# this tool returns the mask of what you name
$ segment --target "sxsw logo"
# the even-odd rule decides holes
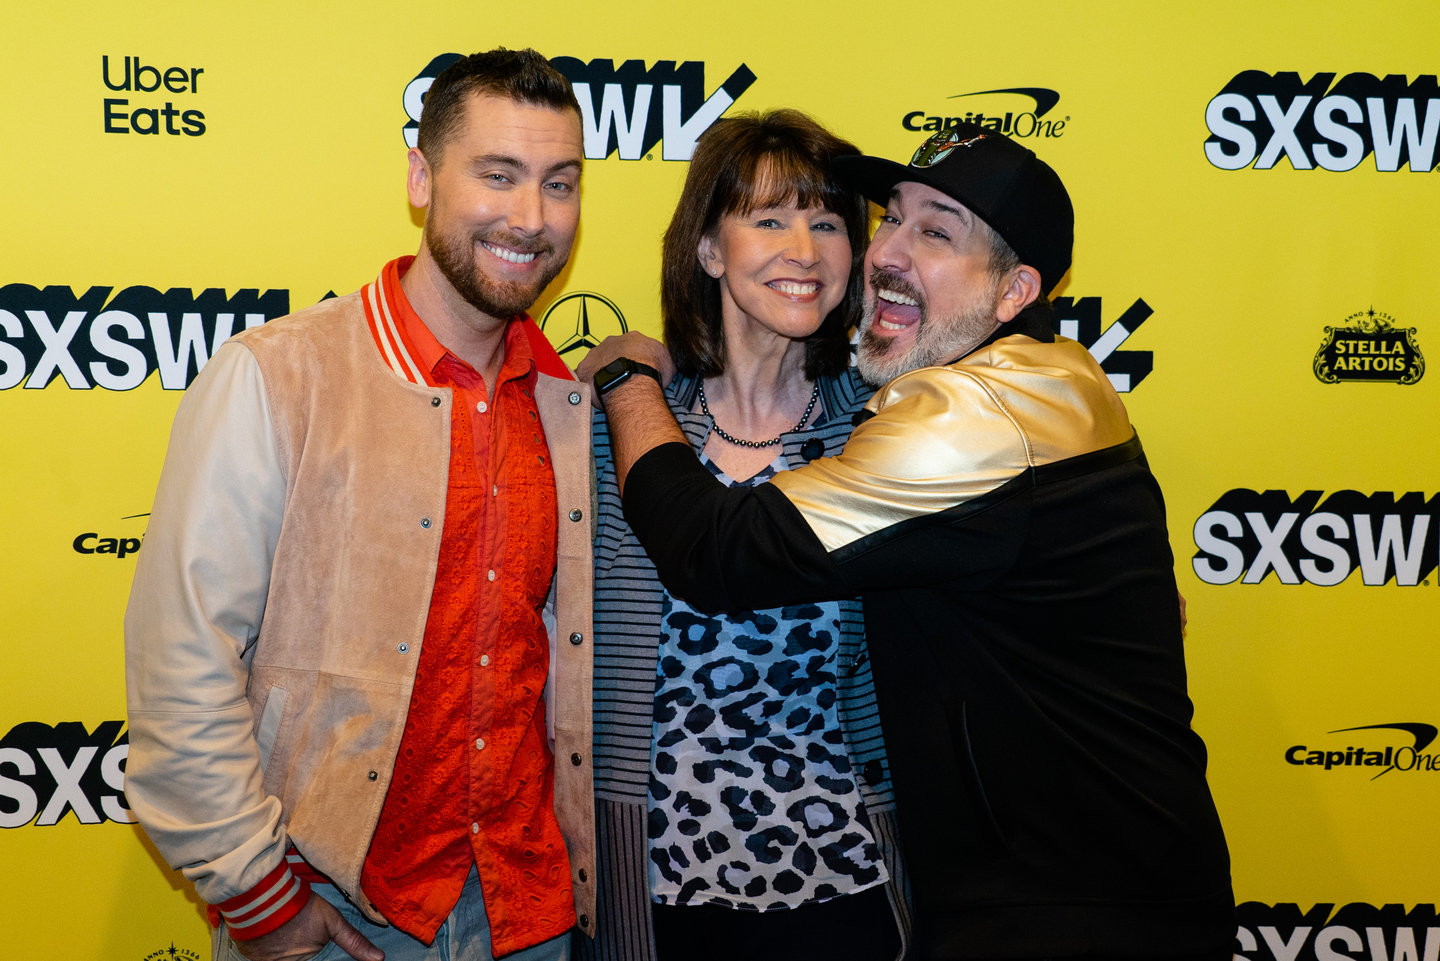
[[[1138,299],[1102,332],[1101,327],[1101,297],[1072,298],[1062,297],[1052,301],[1058,335],[1077,341],[1089,351],[1105,372],[1117,392],[1130,392],[1153,370],[1153,351],[1117,350],[1153,312],[1143,300]]]
[[[1236,905],[1238,923],[1234,961],[1416,961],[1435,961],[1440,955],[1440,923],[1435,904],[1416,904],[1407,912],[1404,904],[1389,904],[1379,907],[1366,903],[1348,903],[1337,910],[1334,903],[1319,903],[1303,914],[1296,903],[1266,904],[1252,901]]]
[[[112,287],[92,287],[77,298],[70,287],[11,284],[0,288],[0,391],[23,385],[29,389],[42,389],[59,377],[69,389],[133,390],[158,369],[163,389],[184,391],[222,343],[234,333],[289,313],[289,291],[242,289],[227,298],[223,289],[209,288],[197,295],[189,288],[172,288],[165,292],[142,286],[127,287],[111,299]]]
[[[89,733],[82,722],[66,722],[51,726],[37,721],[16,724],[0,741],[0,828],[15,828],[29,825],[54,826],[71,811],[82,825],[108,822],[135,823],[124,795],[124,771],[129,749],[128,733],[122,733],[124,721],[114,720],[101,723]]]
[[[1435,166],[1437,137],[1440,133],[1440,96],[1435,75],[1421,75],[1407,85],[1405,75],[1387,75],[1382,81],[1369,73],[1350,73],[1332,86],[1336,73],[1318,73],[1303,84],[1298,73],[1248,70],[1238,74],[1206,105],[1205,118],[1210,137],[1204,142],[1204,152],[1211,165],[1224,170],[1271,169],[1285,156],[1293,170],[1321,169],[1339,172],[1352,170],[1373,153],[1376,171],[1393,172],[1408,164],[1410,172],[1428,172]]]
[[[600,161],[617,152],[620,160],[650,159],[652,148],[663,140],[661,155],[663,160],[690,161],[697,140],[757,79],[743,63],[707,98],[704,62],[658,61],[647,69],[643,60],[626,60],[617,68],[611,59],[594,59],[587,63],[572,57],[553,57],[550,63],[570,80],[581,109],[585,158]],[[437,56],[406,86],[402,100],[409,120],[403,127],[404,142],[411,148],[416,147],[424,98],[437,75],[463,56],[453,53]]]
[[[1191,561],[1194,571],[1204,583],[1220,585],[1233,583],[1260,584],[1272,572],[1281,584],[1339,585],[1358,567],[1363,585],[1383,586],[1393,578],[1398,586],[1416,586],[1437,567],[1437,539],[1440,493],[1426,502],[1420,492],[1406,493],[1398,499],[1390,491],[1366,495],[1345,489],[1325,497],[1321,491],[1307,491],[1292,501],[1285,491],[1236,489],[1225,493],[1195,521],[1192,535],[1198,550]]]

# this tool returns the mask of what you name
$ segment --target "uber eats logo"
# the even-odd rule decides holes
[[[1406,75],[1388,75],[1382,80],[1369,73],[1351,73],[1334,83],[1336,73],[1317,73],[1306,83],[1294,72],[1267,73],[1253,70],[1238,73],[1206,106],[1205,118],[1210,137],[1204,142],[1204,154],[1212,165],[1223,170],[1272,169],[1283,156],[1294,170],[1322,169],[1339,172],[1352,170],[1373,154],[1375,171],[1394,172],[1408,165],[1410,172],[1428,172],[1435,166],[1437,137],[1440,133],[1440,92],[1435,75],[1424,75],[1407,84]]]
[[[52,726],[37,721],[16,724],[0,741],[0,828],[54,826],[71,812],[81,824],[99,824],[105,822],[135,823],[124,795],[124,772],[129,749],[128,733],[122,733],[123,720],[104,721],[89,733],[81,722],[65,722]]]
[[[571,82],[581,109],[585,158],[599,161],[617,153],[621,160],[653,159],[652,149],[660,142],[662,160],[690,161],[697,139],[755,82],[755,75],[741,63],[716,90],[706,96],[705,62],[658,61],[647,69],[643,60],[625,60],[618,68],[611,59],[597,59],[586,62],[570,57],[551,57],[551,64]],[[424,98],[439,73],[463,56],[451,53],[436,57],[405,88],[403,100],[408,119],[402,132],[408,147],[416,147]]]
[[[1405,904],[1377,906],[1366,903],[1348,903],[1336,910],[1335,903],[1318,903],[1303,913],[1296,903],[1278,903],[1272,906],[1259,902],[1246,902],[1236,905],[1238,925],[1234,961],[1416,961],[1436,961],[1440,956],[1440,923],[1435,904],[1416,904],[1407,912]]]
[[[1440,757],[1433,753],[1423,753],[1435,740],[1440,731],[1435,725],[1417,722],[1394,722],[1339,729],[1327,733],[1331,735],[1351,733],[1342,749],[1336,739],[1328,738],[1326,743],[1293,745],[1284,751],[1284,760],[1291,765],[1316,769],[1327,772],[1347,768],[1368,774],[1371,781],[1392,771],[1413,772],[1440,772]],[[1355,745],[1362,738],[1370,739],[1368,744]],[[1352,732],[1366,732],[1362,736]]]
[[[145,97],[107,97],[103,98],[103,128],[105,133],[197,137],[206,134],[205,114],[198,109],[190,109],[194,102],[191,98],[199,93],[199,80],[205,68],[192,66],[158,66],[147,63],[137,56],[125,56],[113,64],[109,55],[102,57],[102,76],[105,87],[110,91],[152,95]]]
[[[51,286],[41,289],[23,283],[0,286],[0,390],[20,386],[40,390],[59,377],[69,389],[101,388],[119,391],[135,389],[158,369],[163,389],[184,390],[222,343],[234,333],[289,313],[289,290],[242,289],[227,298],[224,289],[209,288],[197,295],[189,288],[173,288],[163,293],[151,287],[131,286],[111,298],[112,287],[92,287],[77,298],[70,287]]]
[[[1422,492],[1409,492],[1398,498],[1392,492],[1377,492],[1368,496],[1347,489],[1326,496],[1320,491],[1307,491],[1292,501],[1285,491],[1236,489],[1224,494],[1194,522],[1193,537],[1198,550],[1191,562],[1196,575],[1208,584],[1259,584],[1272,573],[1281,584],[1331,586],[1344,582],[1358,567],[1363,585],[1379,587],[1392,581],[1401,586],[1418,586],[1437,567],[1437,537],[1440,533],[1440,493],[1425,501]]]

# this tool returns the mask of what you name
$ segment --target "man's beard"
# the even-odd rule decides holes
[[[998,282],[980,292],[973,301],[949,317],[931,319],[926,301],[915,287],[903,279],[877,269],[871,274],[870,285],[873,291],[888,290],[916,299],[920,308],[915,338],[908,350],[901,350],[892,338],[875,334],[873,329],[880,301],[874,294],[867,300],[861,322],[861,336],[857,350],[857,368],[865,381],[878,387],[910,371],[945,364],[958,359],[981,342],[995,327],[999,293]]]
[[[481,312],[496,319],[506,319],[526,312],[549,284],[565,267],[565,258],[554,258],[554,247],[543,240],[527,242],[505,231],[476,232],[442,237],[426,223],[425,238],[427,248],[443,275],[464,300]],[[548,259],[548,264],[534,282],[527,283],[491,280],[476,263],[476,248],[482,241]]]

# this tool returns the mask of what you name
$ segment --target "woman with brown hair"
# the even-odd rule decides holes
[[[667,592],[624,519],[604,414],[596,411],[594,437],[599,503],[596,545],[595,747],[599,888],[595,938],[576,937],[577,955],[617,961],[763,960],[888,961],[901,957],[909,928],[909,907],[893,820],[893,801],[865,645],[859,600],[848,599],[774,610],[705,615]],[[677,373],[666,389],[671,409],[702,461],[726,484],[749,486],[843,448],[855,414],[872,393],[850,366],[849,329],[859,320],[868,219],[865,201],[829,177],[829,162],[859,151],[798,111],[720,119],[701,137],[663,245],[663,330]]]

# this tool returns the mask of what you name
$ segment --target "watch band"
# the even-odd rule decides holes
[[[616,388],[636,374],[650,377],[663,386],[660,372],[653,367],[622,357],[612,362],[596,372],[594,379],[598,393],[604,395]]]

